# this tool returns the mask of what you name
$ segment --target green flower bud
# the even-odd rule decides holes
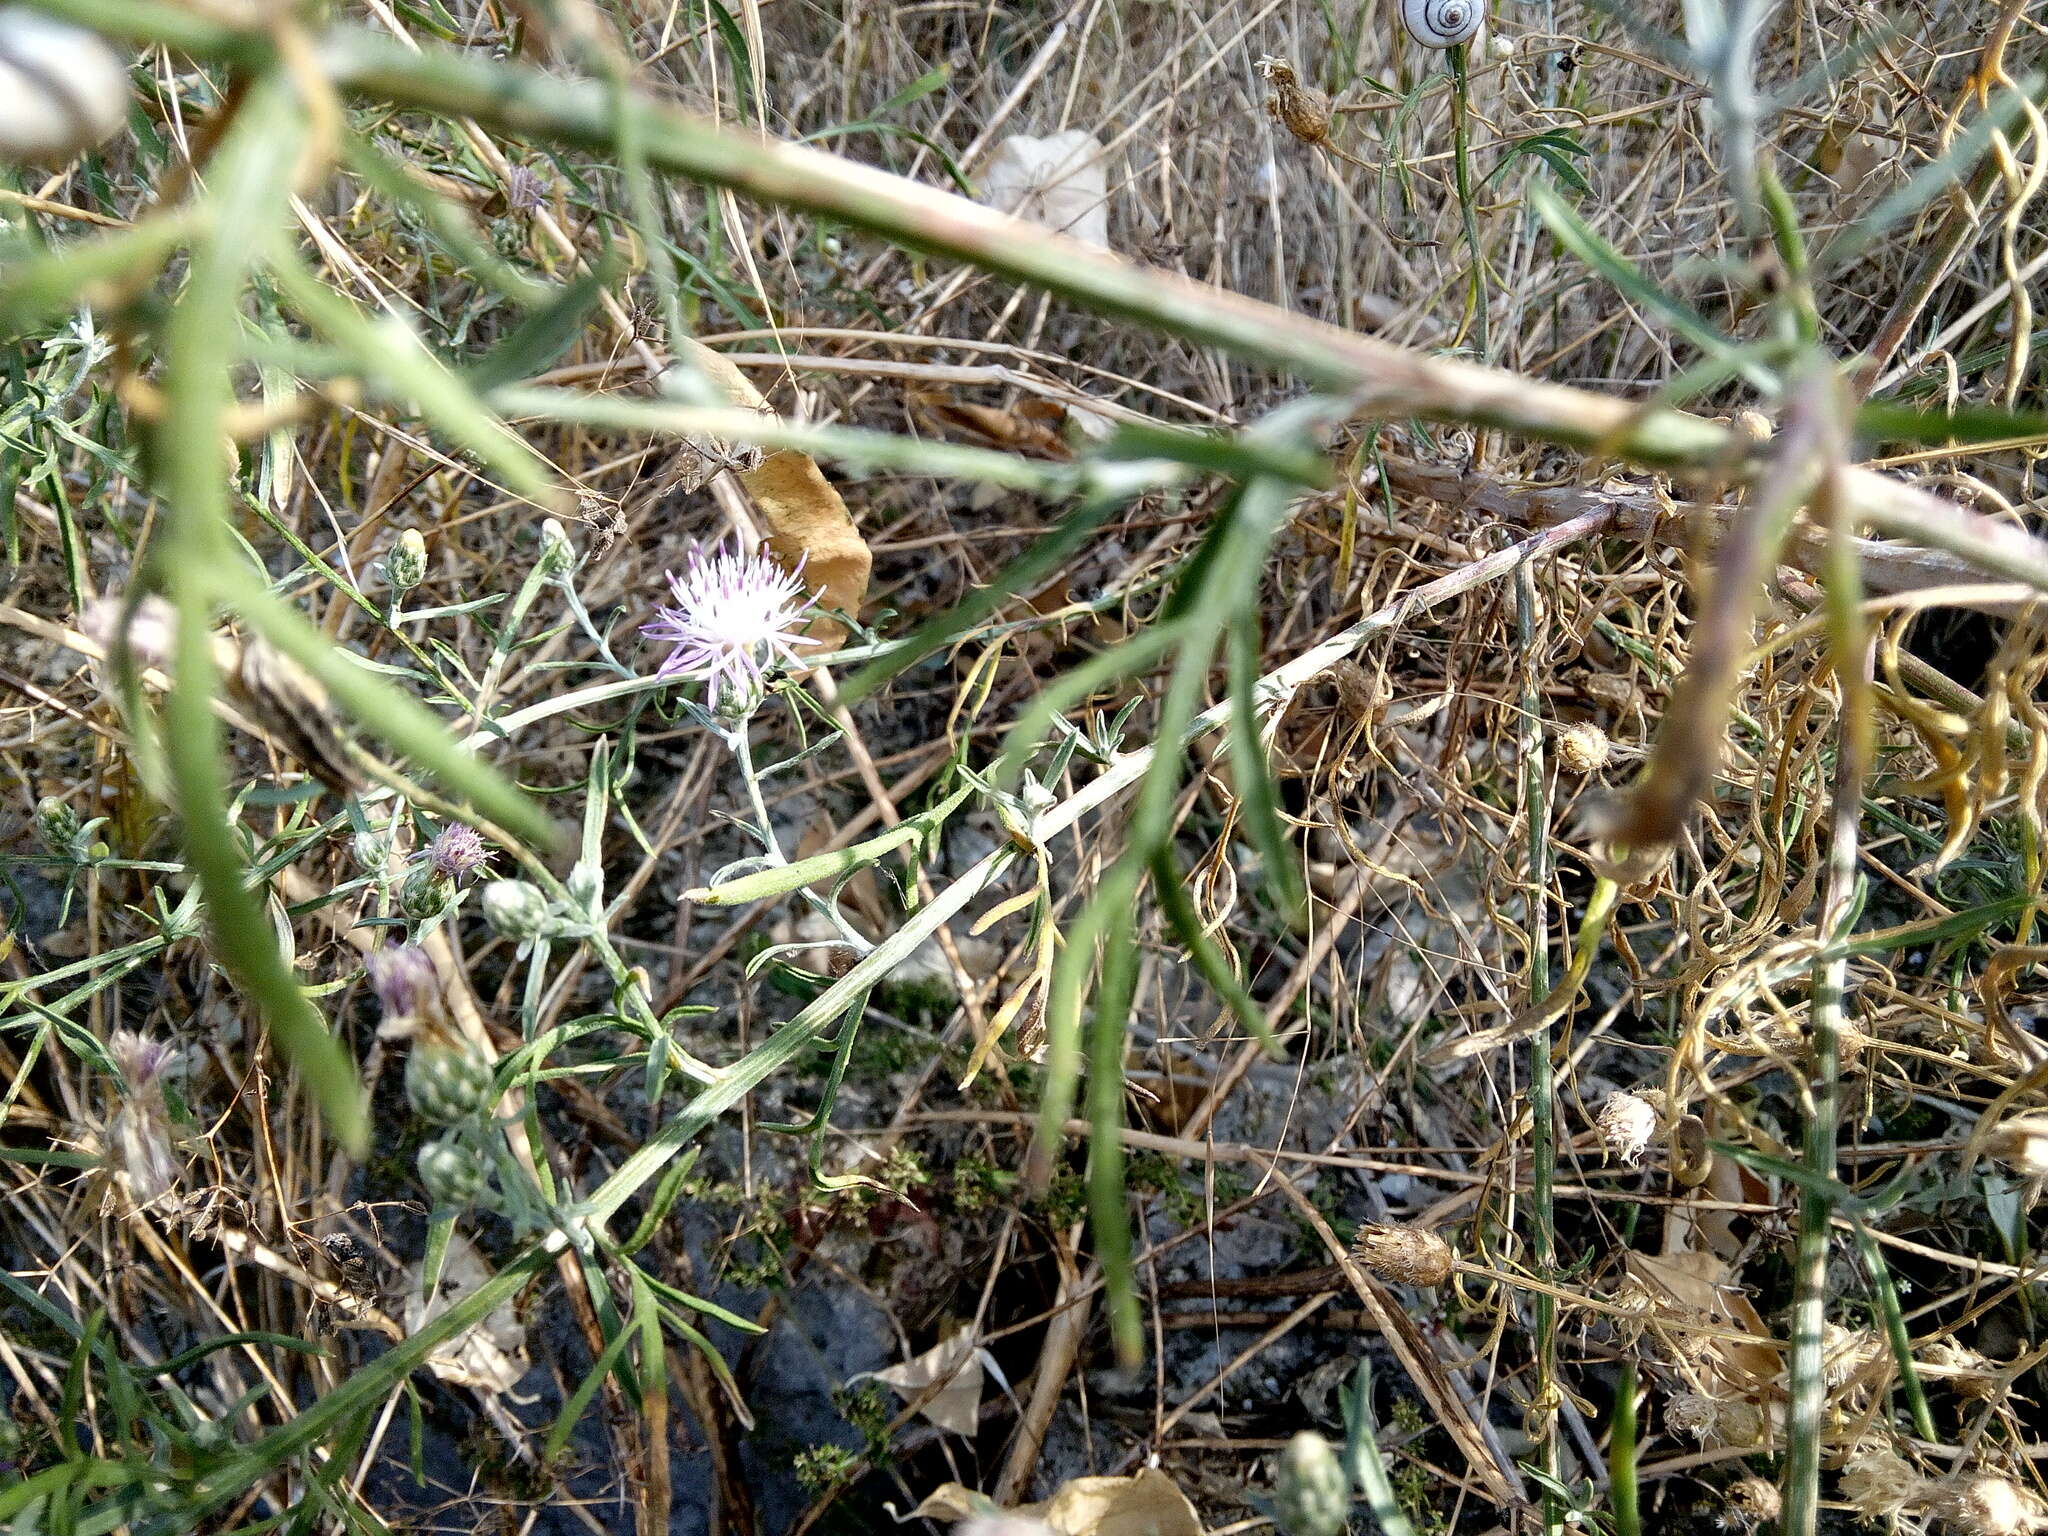
[[[485,1110],[491,1103],[494,1090],[493,1064],[461,1045],[452,1046],[421,1040],[414,1048],[408,1060],[405,1081],[409,1101],[422,1118],[436,1124],[456,1124]]]
[[[387,553],[383,565],[386,579],[392,590],[403,593],[416,587],[423,581],[426,570],[426,551],[423,536],[415,529],[405,529]]]
[[[592,863],[578,862],[569,873],[565,885],[571,899],[580,910],[594,912],[601,908],[603,893],[603,873],[600,867]]]
[[[1275,1475],[1274,1510],[1277,1527],[1288,1536],[1337,1536],[1346,1529],[1351,1502],[1350,1484],[1334,1448],[1319,1433],[1304,1431],[1295,1435],[1281,1454]]]
[[[365,832],[356,834],[351,842],[351,854],[356,865],[365,875],[380,881],[388,877],[392,860],[392,852],[388,841],[380,834]]]
[[[576,562],[576,554],[568,533],[559,520],[551,517],[543,521],[539,564],[545,574],[558,574],[572,570]]]
[[[403,915],[416,922],[428,921],[445,911],[454,894],[454,883],[430,864],[422,863],[415,866],[407,876],[400,889],[399,905]]]
[[[549,921],[549,906],[544,894],[532,884],[520,880],[503,879],[490,882],[481,892],[481,903],[485,917],[496,934],[510,939],[523,941],[539,937],[545,932]]]
[[[37,832],[46,849],[55,855],[68,855],[81,829],[81,823],[77,814],[68,803],[56,796],[43,796],[34,808],[34,820]]]
[[[424,1186],[437,1207],[445,1208],[466,1206],[476,1201],[485,1191],[488,1174],[477,1151],[457,1137],[450,1136],[425,1144],[418,1153],[418,1170]]]

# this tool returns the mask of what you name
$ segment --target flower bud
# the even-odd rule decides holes
[[[423,536],[415,529],[405,529],[387,553],[383,563],[387,583],[396,592],[406,592],[416,587],[424,580],[426,569],[426,551]]]
[[[595,913],[602,905],[604,880],[601,866],[579,861],[571,870],[565,882],[566,889],[571,899],[580,910]]]
[[[418,1155],[418,1169],[422,1183],[438,1208],[466,1206],[476,1201],[485,1191],[487,1174],[481,1157],[475,1149],[457,1137],[447,1136],[424,1145]]]
[[[445,911],[454,894],[454,883],[429,863],[422,863],[413,867],[402,884],[399,897],[400,910],[407,918],[417,922],[429,921]]]
[[[1398,1283],[1434,1286],[1449,1277],[1455,1261],[1452,1251],[1442,1238],[1431,1232],[1406,1226],[1366,1223],[1361,1225],[1354,1240],[1352,1255],[1354,1260],[1381,1278]]]
[[[355,835],[351,842],[351,855],[357,867],[367,876],[381,882],[387,878],[391,870],[392,852],[389,842],[378,833],[363,832]]]
[[[1351,1503],[1349,1481],[1334,1449],[1325,1438],[1311,1430],[1296,1434],[1282,1452],[1276,1471],[1274,1491],[1274,1514],[1277,1527],[1288,1536],[1337,1536],[1345,1530]]]
[[[80,819],[70,805],[59,797],[51,795],[40,798],[34,809],[34,820],[37,833],[45,848],[54,855],[69,855],[81,829]]]
[[[559,520],[551,517],[544,520],[541,531],[541,549],[539,564],[544,574],[559,574],[573,569],[576,559],[574,547],[566,530]]]
[[[123,61],[96,34],[18,5],[0,6],[0,163],[62,163],[104,141],[123,125],[128,111],[130,87]]]
[[[485,1110],[492,1101],[495,1086],[493,1064],[459,1042],[447,1044],[422,1036],[408,1059],[405,1077],[408,1098],[416,1112],[428,1122],[445,1125],[458,1123]]]
[[[529,882],[502,878],[483,887],[481,902],[484,915],[494,932],[505,938],[521,941],[537,938],[545,932],[550,916],[548,903],[543,893]]]

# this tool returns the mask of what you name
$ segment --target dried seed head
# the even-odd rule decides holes
[[[1997,1367],[1986,1357],[1950,1339],[1934,1340],[1918,1352],[1918,1360],[1947,1382],[1961,1396],[1987,1400],[1998,1394]]]
[[[1274,92],[1266,101],[1267,112],[1301,142],[1319,146],[1328,140],[1332,114],[1329,99],[1320,91],[1301,84],[1291,63],[1277,56],[1264,56],[1258,62],[1257,67]]]
[[[1686,1392],[1673,1395],[1665,1405],[1664,1419],[1667,1432],[1674,1436],[1684,1436],[1703,1443],[1714,1432],[1720,1415],[1719,1405],[1711,1398],[1699,1393]]]
[[[1782,1503],[1778,1487],[1762,1477],[1751,1475],[1737,1480],[1728,1490],[1728,1511],[1734,1522],[1747,1528],[1776,1522],[1781,1514]]]
[[[1351,1254],[1356,1261],[1383,1279],[1400,1283],[1429,1286],[1441,1283],[1451,1274],[1455,1260],[1451,1248],[1435,1233],[1412,1227],[1365,1222],[1358,1230]]]
[[[1843,1466],[1838,1489],[1842,1500],[1866,1520],[1890,1520],[1925,1499],[1925,1481],[1900,1455],[1886,1447],[1858,1452]]]
[[[1274,1497],[1276,1525],[1289,1536],[1336,1536],[1345,1530],[1351,1502],[1350,1481],[1330,1443],[1314,1431],[1302,1431],[1292,1438],[1280,1456],[1275,1476]]]
[[[1637,1166],[1657,1134],[1659,1127],[1659,1112],[1646,1098],[1632,1092],[1617,1091],[1608,1098],[1596,1121],[1596,1129],[1609,1155],[1628,1166]]]
[[[2011,1480],[1991,1472],[1955,1476],[1941,1487],[1934,1505],[1944,1522],[1968,1536],[2025,1536],[2048,1525],[2048,1512],[2034,1494]]]
[[[1823,1375],[1828,1386],[1839,1387],[1877,1360],[1884,1351],[1884,1343],[1873,1331],[1849,1328],[1829,1323],[1823,1325]]]
[[[1557,735],[1558,760],[1568,772],[1581,776],[1597,773],[1607,762],[1610,751],[1609,739],[1598,727],[1589,723],[1570,725]]]
[[[1720,1404],[1714,1430],[1724,1445],[1742,1447],[1758,1445],[1763,1441],[1766,1427],[1765,1413],[1758,1404],[1747,1399],[1735,1399]]]
[[[2010,1118],[2000,1123],[1985,1136],[1984,1144],[1990,1155],[2005,1163],[2015,1172],[2029,1178],[2048,1178],[2048,1115],[2028,1114]]]

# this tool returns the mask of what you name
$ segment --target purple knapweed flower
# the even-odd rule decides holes
[[[418,1019],[440,1009],[440,979],[432,958],[418,945],[394,943],[365,956],[365,968],[388,1025]]]
[[[694,677],[705,681],[709,705],[716,712],[745,707],[758,697],[769,669],[780,661],[797,665],[796,631],[811,603],[797,572],[785,572],[767,558],[721,547],[709,552],[693,547],[685,574],[667,576],[674,605],[657,608],[655,619],[642,628],[646,637],[675,647],[657,670],[660,678]]]
[[[438,875],[458,884],[485,870],[492,856],[475,829],[460,823],[449,823],[424,849],[424,857]]]

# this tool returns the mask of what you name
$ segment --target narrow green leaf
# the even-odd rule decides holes
[[[338,705],[362,727],[440,778],[449,789],[473,802],[491,820],[544,848],[555,845],[560,833],[542,810],[494,769],[465,751],[448,724],[387,682],[354,663],[308,621],[270,594],[259,577],[240,561],[228,561],[208,574],[219,600],[235,610],[273,644],[313,673],[332,693]]]

